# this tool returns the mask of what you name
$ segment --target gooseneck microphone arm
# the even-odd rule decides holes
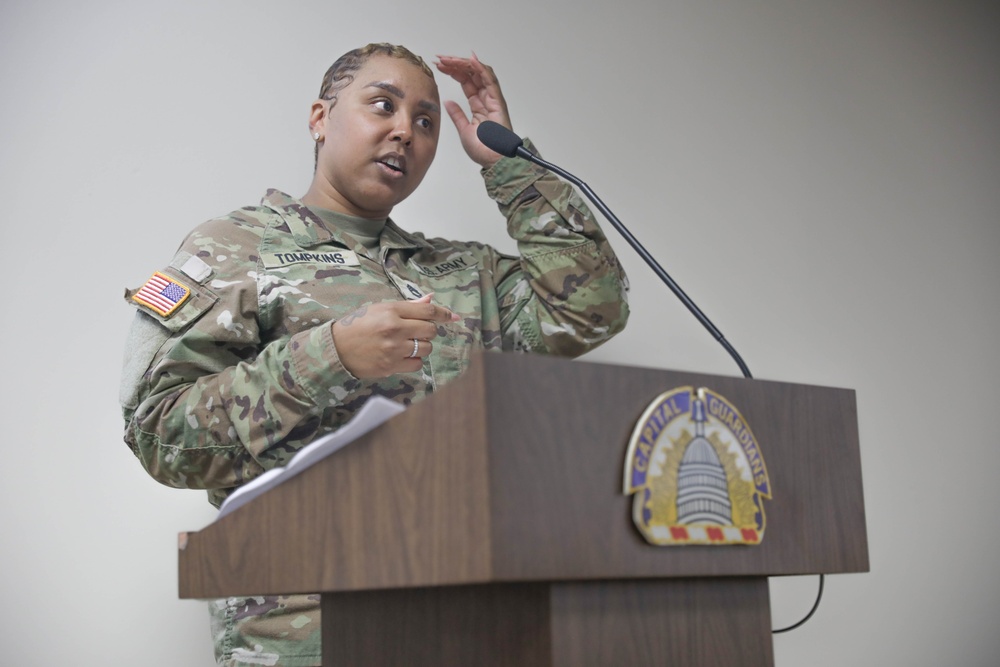
[[[477,127],[477,135],[482,143],[495,152],[508,157],[520,157],[556,174],[578,187],[645,261],[654,272],[735,360],[745,378],[752,378],[752,375],[741,357],[713,323],[708,318],[600,199],[581,179],[533,154],[524,147],[521,138],[507,128],[492,121],[484,121]],[[818,593],[812,609],[799,621],[787,627],[776,630],[772,629],[773,634],[783,633],[798,628],[812,617],[819,605],[823,595],[825,575],[820,573]]]
[[[520,157],[556,174],[578,187],[657,275],[698,320],[726,350],[738,365],[744,377],[752,378],[751,373],[741,357],[719,330],[602,201],[585,182],[561,168],[533,154],[524,147],[521,138],[505,127],[492,121],[484,121],[477,127],[477,135],[481,142],[493,151],[508,157]]]

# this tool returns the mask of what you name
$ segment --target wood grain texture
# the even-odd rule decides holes
[[[773,382],[586,363],[529,355],[492,354],[479,356],[463,377],[333,456],[199,532],[187,534],[186,547],[180,551],[180,597],[218,597],[226,595],[361,590],[496,582],[800,574],[868,571],[868,557],[854,391]],[[661,392],[686,385],[711,387],[737,406],[754,431],[766,462],[774,497],[766,503],[767,527],[760,546],[661,548],[648,545],[631,523],[631,499],[621,493],[627,439],[644,408]]]
[[[466,586],[324,594],[324,664],[328,667],[599,667],[660,667],[664,665],[697,665],[701,667],[770,667],[773,663],[767,581],[761,578],[604,582],[572,582]]]
[[[548,358],[518,357],[490,369],[488,398],[494,575],[499,580],[782,574],[868,571],[868,559],[854,391],[735,378],[565,362]],[[762,449],[774,496],[764,504],[768,523],[761,546],[691,546],[667,548],[649,546],[631,523],[631,498],[623,496],[621,488],[627,439],[647,404],[665,390],[688,386],[712,388],[734,402],[750,425]],[[502,391],[522,376],[533,379],[519,392]]]
[[[180,597],[215,597],[224,595],[352,590],[484,581],[490,576],[488,485],[482,392],[477,390],[476,375],[458,380],[469,385],[467,391],[453,392],[445,412],[439,403],[424,401],[309,469],[188,538],[187,547],[181,551]]]
[[[489,666],[548,667],[551,663],[551,640],[549,621],[548,587],[540,584],[494,585],[487,585],[332,593],[323,595],[323,664],[327,667],[446,667]]]
[[[553,667],[661,667],[665,665],[689,665],[701,667],[771,667],[774,661],[770,626],[769,596],[766,579],[760,578],[677,579],[646,581],[577,582],[553,584],[552,589]]]

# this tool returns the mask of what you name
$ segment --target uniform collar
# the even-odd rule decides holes
[[[390,218],[386,220],[386,225],[382,233],[382,246],[386,247],[400,249],[421,248],[429,245],[421,237],[405,231],[400,228]]]
[[[353,246],[353,241],[349,242],[338,229],[329,229],[320,218],[299,200],[276,189],[269,189],[261,201],[262,205],[275,211],[287,225],[296,243],[303,248],[309,248],[332,242],[347,247]],[[397,226],[390,218],[386,222],[382,235],[381,246],[402,249],[423,247],[428,244],[420,237],[406,232]]]

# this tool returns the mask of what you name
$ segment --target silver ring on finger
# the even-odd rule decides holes
[[[412,352],[408,355],[407,359],[412,359],[417,357],[419,349],[419,339],[415,338],[414,337],[413,342],[414,343]]]

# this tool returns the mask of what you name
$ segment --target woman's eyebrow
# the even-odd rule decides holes
[[[391,83],[383,81],[374,81],[367,84],[366,87],[374,87],[384,90],[404,100],[405,94],[401,89]]]
[[[399,88],[393,84],[383,81],[374,81],[367,84],[366,87],[374,87],[384,90],[401,99],[405,99],[405,93]],[[418,106],[440,114],[440,108],[438,104],[427,100],[422,100],[418,102]]]

